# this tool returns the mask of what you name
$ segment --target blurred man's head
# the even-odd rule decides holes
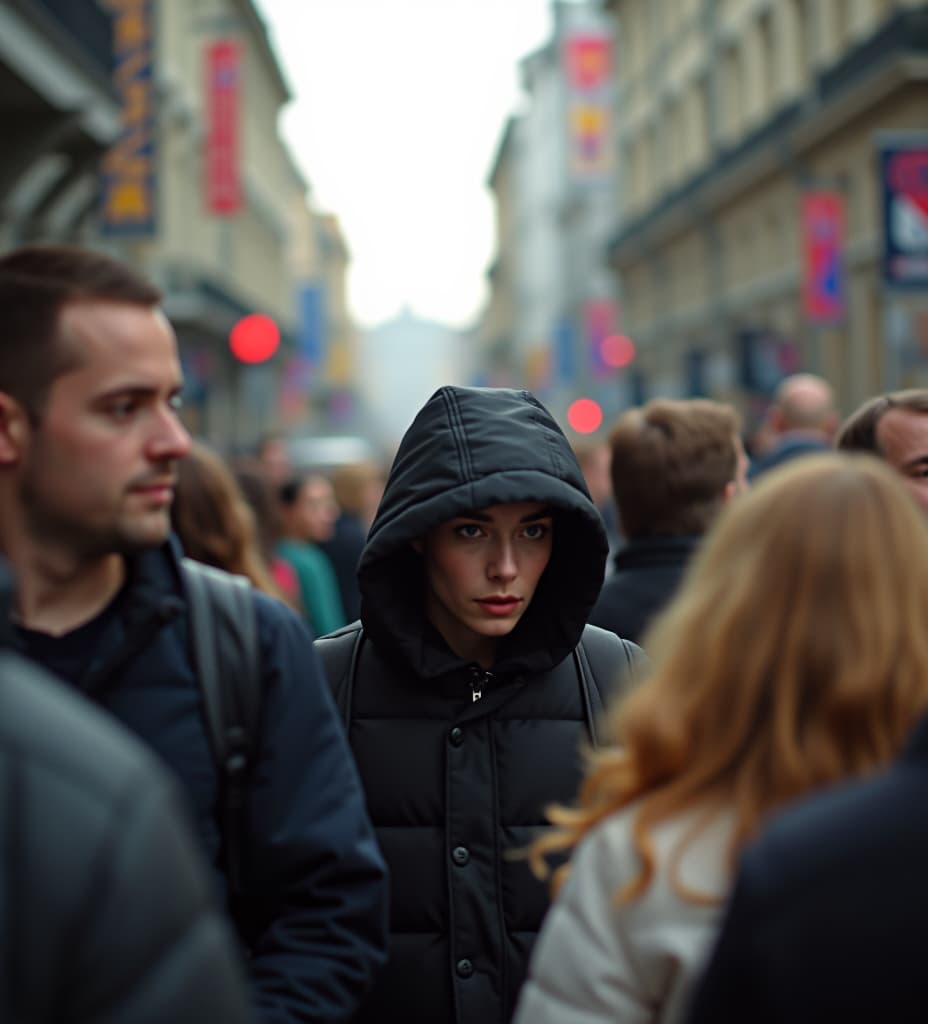
[[[842,425],[836,438],[836,445],[840,450],[869,452],[884,460],[902,476],[912,494],[924,510],[928,513],[928,389],[913,389],[893,392],[870,399],[852,413]]]
[[[748,463],[740,437],[740,423],[736,411],[728,405],[702,399],[683,400],[653,400],[642,407],[629,410],[620,417],[610,435],[612,485],[624,533],[629,537],[700,535],[705,532],[723,505],[734,495],[745,489]]]
[[[831,386],[822,378],[812,374],[802,373],[786,377],[777,388],[768,416],[770,430],[775,434],[801,432],[821,435],[825,440],[831,440],[839,423]]]

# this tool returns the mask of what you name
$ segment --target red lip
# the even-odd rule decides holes
[[[476,602],[483,610],[493,615],[502,616],[510,614],[522,603],[522,599],[518,597],[500,596],[495,596],[482,599],[477,599]]]

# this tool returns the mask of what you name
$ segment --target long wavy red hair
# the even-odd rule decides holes
[[[820,786],[882,767],[897,753],[917,719],[928,709],[928,527],[899,478],[872,456],[825,455],[806,457],[769,475],[722,514],[691,566],[678,596],[645,637],[644,646],[653,660],[648,679],[609,712],[608,733],[615,745],[591,754],[576,807],[549,807],[549,818],[558,828],[539,838],[529,852],[534,871],[545,874],[545,855],[570,849],[602,819],[636,801],[632,835],[641,867],[618,894],[620,900],[633,900],[647,889],[657,869],[651,831],[658,823],[686,811],[702,812],[675,851],[671,863],[673,885],[687,899],[703,899],[680,884],[674,867],[685,846],[718,809],[733,812],[735,825],[729,852],[732,861],[769,812]],[[564,881],[569,863],[554,873],[554,890]]]

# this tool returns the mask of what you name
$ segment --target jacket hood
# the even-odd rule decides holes
[[[434,527],[455,516],[504,502],[541,501],[554,510],[553,553],[530,605],[512,632],[500,641],[494,674],[541,671],[560,663],[577,644],[603,580],[608,545],[601,517],[591,500],[579,466],[566,437],[545,407],[529,392],[504,389],[442,387],[423,406],[401,442],[359,564],[362,623],[383,653],[394,656],[421,677],[436,677],[463,665],[425,618],[425,578],[422,557],[411,545]]]

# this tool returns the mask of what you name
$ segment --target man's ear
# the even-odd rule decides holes
[[[722,506],[726,505],[735,497],[738,492],[738,486],[737,481],[731,479],[725,486],[722,493],[722,498],[721,502]]]
[[[10,465],[20,461],[30,431],[29,419],[21,403],[7,393],[0,391],[0,465]]]

